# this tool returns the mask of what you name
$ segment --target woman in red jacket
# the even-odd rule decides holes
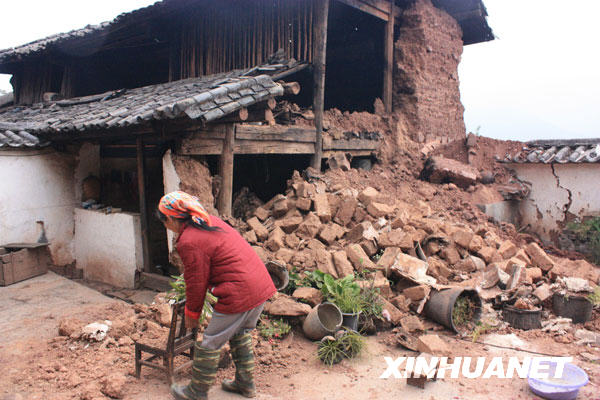
[[[197,327],[207,289],[218,298],[211,321],[203,334],[202,342],[195,343],[192,379],[188,385],[173,384],[171,388],[172,393],[177,400],[207,399],[207,393],[215,378],[220,354],[220,349],[228,340],[236,370],[235,380],[226,380],[221,384],[224,390],[238,393],[248,397],[255,397],[255,386],[253,380],[254,361],[251,332],[255,328],[265,301],[273,295],[276,290],[266,267],[248,243],[230,226],[217,217],[209,215],[196,198],[186,193],[180,191],[167,194],[160,201],[157,214],[167,229],[179,234],[176,247],[184,266],[184,278],[186,285],[186,299],[185,318],[187,327]]]

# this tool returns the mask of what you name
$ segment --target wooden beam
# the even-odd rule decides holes
[[[388,14],[388,10],[389,10],[387,6],[382,5],[383,1],[377,1],[355,0],[337,0],[349,6],[353,7],[373,16],[378,18],[384,21],[388,21],[389,18]]]
[[[145,185],[145,162],[143,138],[141,136],[136,139],[137,163],[138,187],[139,197],[140,219],[141,224],[142,244],[143,266],[143,272],[151,272],[150,269],[149,236],[148,231],[148,220],[147,205]]]
[[[315,117],[316,134],[315,153],[311,163],[312,167],[320,171],[322,160],[322,141],[325,85],[326,59],[328,19],[329,7],[329,0],[316,0],[316,7],[314,15],[313,34],[315,46],[313,63],[314,69],[314,86],[313,109]]]
[[[183,155],[221,155],[223,152],[223,140],[219,139],[212,139],[195,138],[191,139],[184,139],[181,144],[180,153]]]
[[[327,159],[337,153],[349,154],[353,157],[366,157],[375,156],[375,152],[372,150],[324,150],[323,155],[324,158]]]
[[[314,154],[315,150],[315,144],[304,142],[269,141],[237,140],[234,147],[235,154]]]
[[[351,140],[342,139],[334,140],[330,138],[325,138],[323,141],[323,146],[324,150],[341,150],[339,151],[348,150],[375,150],[381,145],[382,141],[375,140],[361,139],[349,139]]]
[[[386,23],[385,37],[384,42],[384,66],[383,89],[383,101],[386,113],[392,113],[392,104],[393,72],[394,39],[394,27],[395,19],[393,15],[394,0],[389,0],[389,12],[391,16]]]
[[[222,146],[222,151],[219,162],[219,173],[222,179],[221,182],[221,188],[218,201],[218,209],[220,216],[232,216],[232,203],[233,181],[234,159],[235,126],[234,124],[226,124],[226,134]]]
[[[280,141],[301,142],[314,143],[316,139],[316,129],[278,126],[272,127],[266,126],[238,125],[236,128],[236,140],[269,140]]]
[[[296,95],[300,93],[301,87],[299,83],[297,82],[290,82],[288,83],[283,83],[282,85],[284,89],[284,94],[291,95]]]

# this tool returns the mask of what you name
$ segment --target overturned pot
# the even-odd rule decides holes
[[[289,272],[284,264],[277,261],[269,261],[266,265],[269,274],[277,290],[280,291],[286,288],[289,282]]]
[[[429,318],[460,334],[460,325],[459,321],[455,321],[453,317],[456,311],[457,303],[467,303],[472,309],[472,313],[470,322],[473,324],[480,320],[482,311],[482,302],[476,290],[459,287],[454,287],[440,290],[432,289],[424,309],[424,314]]]
[[[313,340],[319,340],[328,335],[335,334],[342,324],[343,317],[341,311],[336,305],[327,302],[318,305],[310,311],[303,323],[303,333],[309,338]]]
[[[503,309],[503,320],[508,323],[511,327],[524,330],[539,329],[542,327],[541,322],[541,315],[542,309],[538,308],[533,310],[520,309],[507,305]]]
[[[577,295],[565,295],[558,293],[554,293],[552,300],[552,305],[554,314],[561,317],[571,318],[573,323],[585,323],[591,319],[593,305],[586,297]]]

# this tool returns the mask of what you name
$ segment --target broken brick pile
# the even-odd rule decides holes
[[[374,280],[374,286],[379,289],[384,306],[390,313],[392,325],[397,325],[411,308],[422,310],[432,285],[455,285],[478,288],[483,300],[491,301],[498,295],[498,287],[508,293],[517,293],[532,306],[540,304],[551,296],[550,284],[561,276],[579,276],[596,285],[600,277],[600,269],[582,260],[574,261],[550,257],[535,241],[521,247],[514,241],[502,237],[489,226],[479,228],[458,222],[451,222],[442,215],[433,212],[427,202],[421,200],[409,201],[396,199],[369,186],[361,190],[341,184],[327,175],[309,169],[305,180],[297,171],[288,182],[288,189],[254,211],[253,216],[247,220],[243,235],[253,246],[263,261],[278,260],[299,272],[317,269],[338,278],[357,272]],[[310,305],[295,302],[292,298],[279,292],[266,308],[267,312],[277,315],[298,316],[308,314]],[[306,289],[307,293],[293,295],[313,306],[321,302],[318,291]],[[412,284],[406,285],[406,278],[412,280]]]

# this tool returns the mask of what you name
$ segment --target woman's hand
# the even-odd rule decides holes
[[[194,319],[191,317],[187,315],[185,317],[185,324],[188,329],[198,328],[199,326],[199,319]]]

